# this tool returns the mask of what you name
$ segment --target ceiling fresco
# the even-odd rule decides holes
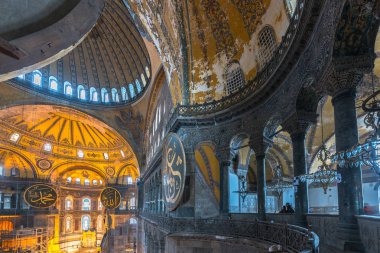
[[[168,76],[174,103],[180,102],[187,103],[201,103],[221,99],[225,94],[226,77],[225,72],[228,65],[232,62],[238,62],[244,74],[245,80],[253,79],[262,66],[258,58],[258,34],[264,26],[269,25],[274,29],[277,46],[286,31],[289,23],[290,13],[287,3],[291,3],[293,7],[296,1],[281,1],[259,0],[250,1],[204,0],[185,1],[179,0],[154,1],[150,0],[130,0],[130,6],[142,22],[157,48],[165,67]]]
[[[0,124],[1,128],[0,135],[0,149],[9,150],[2,152],[0,157],[2,165],[9,170],[14,167],[22,169],[25,165],[35,171],[34,176],[45,178],[54,175],[59,175],[73,167],[87,169],[94,171],[111,182],[116,182],[118,175],[124,176],[129,175],[136,179],[139,175],[137,159],[130,145],[114,130],[101,121],[79,111],[62,106],[40,105],[30,105],[26,106],[17,106],[6,109],[0,110]]]

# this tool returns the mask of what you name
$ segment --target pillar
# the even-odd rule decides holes
[[[265,137],[261,135],[251,140],[250,144],[253,149],[255,154],[256,160],[257,174],[256,172],[257,180],[257,193],[258,215],[258,219],[262,220],[266,220],[266,204],[265,206],[266,200],[266,165],[265,167],[266,159],[266,154],[267,150],[271,143],[271,141]]]
[[[360,240],[359,227],[355,215],[360,215],[363,206],[362,199],[362,175],[360,167],[352,166],[346,168],[342,168],[338,166],[336,170],[341,174],[342,180],[338,185],[339,211],[339,224],[337,233],[339,238],[343,240],[343,249],[346,251],[364,252],[363,245]],[[336,152],[345,151],[358,143],[358,133],[356,111],[355,101],[356,93],[356,88],[349,88],[338,94],[333,97],[332,101],[334,108],[335,137],[336,141]]]
[[[221,193],[220,200],[220,214],[223,215],[228,215],[229,211],[229,168],[231,163],[230,162],[230,147],[222,149],[218,151],[218,156],[220,163],[220,195]]]
[[[296,113],[289,118],[284,125],[284,127],[291,137],[293,149],[293,158],[294,178],[308,173],[308,170],[306,160],[306,150],[305,141],[308,127],[313,123],[315,123],[317,115],[314,113],[300,113]],[[300,226],[307,227],[307,220],[306,215],[308,212],[308,189],[307,182],[299,182],[300,185],[296,186],[294,194],[295,198],[295,217],[294,224]]]

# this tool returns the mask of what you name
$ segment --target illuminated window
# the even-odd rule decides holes
[[[144,88],[146,85],[146,80],[144,75],[142,74],[141,73],[141,78]]]
[[[259,32],[258,39],[258,47],[259,45],[258,57],[261,64],[261,66],[263,66],[272,59],[274,53],[277,46],[276,38],[275,37],[275,33],[274,29],[270,26],[266,26]]]
[[[121,88],[122,100],[124,101],[128,100],[128,98],[127,89],[124,87]]]
[[[89,211],[91,210],[91,200],[88,198],[84,198],[82,201],[82,210]]]
[[[73,90],[72,92],[72,87],[70,83],[66,81],[65,83],[64,81],[64,89],[65,95],[72,96]]]
[[[11,168],[11,176],[16,177],[20,175],[20,170],[17,168]]]
[[[66,180],[67,183],[71,183],[72,182],[72,178],[70,177],[69,176]]]
[[[49,79],[49,88],[54,91],[57,91],[58,89],[58,82],[56,78],[52,76],[50,76]]]
[[[115,102],[119,102],[119,95],[116,88],[112,88],[111,92],[112,94],[112,101]]]
[[[76,178],[75,181],[76,184],[80,184],[81,183],[81,179],[80,178]]]
[[[72,218],[73,217],[70,216],[66,217],[65,224],[65,232],[67,233],[72,232],[72,222],[73,224]]]
[[[130,218],[129,222],[132,226],[132,224],[137,224],[137,220],[134,218]]]
[[[134,196],[130,198],[129,207],[129,209],[133,209],[132,210],[136,209],[136,201]]]
[[[297,0],[286,0],[287,8],[289,12],[289,13],[291,16],[295,13],[294,12],[297,2]]]
[[[124,159],[125,157],[125,152],[124,154],[123,150],[120,150],[121,155]]]
[[[103,183],[103,181],[101,180],[99,180],[100,185],[104,184]]]
[[[103,208],[102,202],[101,201],[99,197],[98,202],[98,210],[102,210]]]
[[[0,176],[4,176],[4,170],[3,166],[0,166]],[[1,204],[1,200],[0,202]],[[1,195],[1,194],[0,193],[0,195]]]
[[[98,183],[98,181],[97,180],[93,180],[93,185],[97,185]]]
[[[91,87],[90,90],[90,100],[96,102],[100,101],[99,100],[98,95],[98,93],[94,87]]]
[[[136,79],[135,82],[137,90],[137,93],[140,93],[142,89],[141,88],[140,82]]]
[[[82,100],[86,100],[86,92],[83,86],[81,85],[79,85],[77,89],[78,94],[78,98]]]
[[[146,76],[149,78],[150,76],[150,72],[148,66],[145,67]]]
[[[236,92],[242,87],[244,86],[244,75],[241,68],[239,63],[231,63],[227,68],[226,72],[227,86],[226,91],[227,95],[229,95]]]
[[[88,231],[90,228],[90,217],[88,215],[84,215],[83,217],[82,215],[82,231]]]
[[[65,209],[68,210],[72,210],[73,208],[73,200],[71,196],[67,196],[69,197],[66,197],[65,202]]]
[[[16,77],[20,79],[25,79],[25,75],[23,74],[19,75]]]
[[[101,94],[102,102],[107,103],[109,102],[109,95],[106,89],[104,88],[101,89]]]
[[[108,153],[103,153],[104,157],[104,159],[108,160],[109,158],[109,157]]]
[[[133,184],[133,180],[132,177],[128,176],[127,179],[127,184],[129,184],[129,185]]]
[[[36,70],[32,72],[32,81],[34,85],[38,86],[42,86],[42,73],[40,71]]]
[[[44,151],[49,152],[53,151],[52,150],[52,145],[49,143],[45,143],[43,147]]]
[[[90,185],[90,180],[89,179],[85,179],[84,182],[85,185]]]
[[[97,231],[102,231],[103,229],[103,218],[100,214],[97,219]]]
[[[20,134],[16,133],[13,133],[10,138],[11,141],[13,142],[17,142],[19,140]]]
[[[79,158],[83,158],[84,156],[84,152],[82,150],[78,150],[77,153],[77,155]]]
[[[3,208],[6,209],[11,209],[11,195],[9,194],[4,194],[4,204]]]
[[[129,84],[129,89],[131,98],[134,98],[136,96],[134,86],[133,88],[133,84]]]

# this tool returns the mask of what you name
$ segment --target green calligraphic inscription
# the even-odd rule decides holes
[[[177,134],[171,133],[167,137],[163,152],[163,159],[162,182],[163,186],[166,205],[167,209],[170,211],[174,210],[179,204],[183,194],[185,183],[186,171],[186,167],[185,152],[180,138]]]
[[[47,208],[55,204],[57,200],[57,193],[54,188],[46,184],[35,184],[26,189],[24,193],[24,198],[25,202],[29,204],[31,207],[36,208]]]
[[[101,202],[106,209],[113,209],[118,208],[121,202],[121,196],[120,192],[116,189],[111,187],[106,187],[101,193],[100,197],[101,201]]]

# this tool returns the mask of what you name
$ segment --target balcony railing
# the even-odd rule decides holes
[[[307,229],[293,225],[259,221],[245,220],[208,219],[176,218],[158,216],[146,213],[140,215],[140,217],[149,222],[154,224],[167,233],[181,233],[202,234],[239,237],[256,239],[275,244],[281,245],[283,250],[293,253],[304,253],[308,252],[313,253],[317,253],[319,249],[319,239],[317,235]]]

